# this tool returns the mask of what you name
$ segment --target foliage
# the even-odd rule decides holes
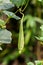
[[[3,11],[3,13],[5,13],[9,18],[13,18],[17,20],[19,20],[21,18],[17,16],[13,13],[8,11]]]
[[[5,65],[9,64],[8,63],[8,61],[16,59],[15,58],[16,56],[16,58],[21,55],[20,54],[22,55],[23,53],[25,56],[26,63],[27,61],[28,63],[30,59],[27,59],[32,56],[34,60],[34,58],[37,59],[33,56],[36,56],[31,52],[33,51],[33,47],[37,45],[35,44],[37,41],[42,42],[42,46],[43,44],[43,0],[7,0],[9,1],[4,0],[0,0],[0,16],[4,14],[5,16],[6,14],[7,18],[8,19],[4,20],[0,17],[0,50],[2,50],[3,48],[3,44],[5,48],[5,44],[8,45],[10,44],[8,43],[12,43],[10,45],[10,50],[6,45],[6,49],[4,48],[4,50],[0,52],[1,62]],[[15,45],[17,45],[18,43],[18,47],[14,48],[14,51],[13,49],[12,51],[12,46]],[[10,27],[12,27],[13,29],[10,28],[10,30],[7,28]],[[18,50],[15,51],[16,48]],[[9,24],[9,26],[6,25]],[[8,56],[5,55],[8,54]],[[15,23],[16,21],[16,25]],[[5,50],[7,49],[7,51]],[[11,26],[10,25],[11,23]],[[19,30],[16,30],[17,29]]]
[[[11,41],[11,32],[7,31],[9,30],[4,29],[0,29],[0,43],[10,43]],[[4,33],[4,34],[3,35],[3,33]]]
[[[21,1],[23,0],[15,0],[17,1],[13,0],[10,0],[11,2],[19,8],[21,6],[25,5],[26,1],[26,0]]]

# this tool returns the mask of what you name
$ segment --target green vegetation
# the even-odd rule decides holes
[[[43,47],[43,0],[7,0],[9,1],[4,0],[0,0],[0,63],[2,63],[2,65],[8,65],[10,61],[15,60],[20,56],[24,55],[22,56],[25,57],[25,62],[27,65],[31,65],[32,64],[27,64],[30,60],[30,63],[32,60],[32,62],[36,60],[37,59],[38,60],[36,53],[37,55],[36,51],[38,51],[34,48],[37,47],[38,41],[40,46],[41,44]],[[37,64],[40,65],[42,64]]]

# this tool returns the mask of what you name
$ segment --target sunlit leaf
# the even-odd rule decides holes
[[[13,18],[17,20],[19,20],[21,18],[17,16],[13,13],[8,11],[3,11],[3,13],[5,13],[9,18]]]
[[[41,2],[43,0],[37,0]]]
[[[38,0],[39,2],[43,2],[43,0]]]
[[[21,53],[24,47],[24,37],[23,26],[23,16],[20,22],[20,27],[19,34],[18,45],[19,52]]]
[[[43,32],[43,25],[41,25],[40,28]]]
[[[36,63],[35,64],[39,65],[43,65],[43,62],[39,60],[38,60],[34,62]]]
[[[31,62],[30,62],[28,63],[26,64],[28,65],[35,65]]]
[[[2,50],[1,46],[0,49],[1,50]]]
[[[6,22],[5,21],[0,19],[0,26],[1,28],[5,28],[6,26],[5,27]]]
[[[0,43],[11,43],[12,38],[10,37],[12,36],[11,32],[5,29],[0,29]]]

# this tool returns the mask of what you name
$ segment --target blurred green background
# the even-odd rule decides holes
[[[0,0],[0,65],[27,65],[27,63],[31,61],[32,62],[34,62],[36,60],[43,60],[43,0],[11,0],[5,1],[7,0]],[[9,43],[10,41],[10,45]]]

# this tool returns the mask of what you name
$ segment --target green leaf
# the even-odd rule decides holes
[[[5,29],[0,29],[0,44],[3,43],[11,43],[12,38],[10,37],[12,36],[11,32]]]
[[[37,0],[38,4],[41,4],[43,7],[43,0]]]
[[[38,60],[34,62],[36,63],[34,64],[39,65],[43,65],[43,62]]]
[[[0,19],[0,26],[1,28],[5,28],[6,26],[5,27],[6,22],[5,21]]]
[[[19,8],[21,6],[25,5],[26,4],[26,0],[10,0],[11,2]]]
[[[33,28],[34,28],[36,23],[34,17],[33,17],[30,15],[26,15],[24,18],[24,23],[26,20],[26,28],[30,27]]]
[[[5,13],[9,18],[13,18],[17,20],[19,20],[21,18],[17,16],[13,13],[8,11],[3,11],[3,13]]]
[[[0,49],[1,50],[2,50],[1,46]]]
[[[19,53],[21,53],[24,47],[24,37],[23,26],[23,16],[20,22],[20,27],[19,34],[18,45]]]
[[[0,0],[0,10],[4,10],[9,9],[15,6],[14,5],[14,4],[11,3],[10,0],[5,1],[7,0]]]
[[[28,65],[35,65],[31,62],[30,62],[28,63],[26,64]]]
[[[43,25],[40,26],[41,31],[43,31]]]
[[[7,0],[0,0],[0,4],[3,3],[10,3],[10,0],[5,1]]]
[[[10,3],[3,3],[1,4],[0,5],[0,10],[4,10],[9,9],[13,7],[14,7],[14,5]]]
[[[11,3],[10,0],[5,1],[7,0],[0,0],[0,2],[5,3]]]
[[[25,40],[25,44],[27,45],[30,40],[31,35],[31,31],[29,29],[26,33]]]
[[[33,17],[30,15],[26,15],[24,18],[24,22],[26,22],[26,26],[27,30],[29,28],[31,28],[34,33],[36,32],[36,23],[34,17]]]
[[[43,37],[36,37],[36,39],[43,42]]]

